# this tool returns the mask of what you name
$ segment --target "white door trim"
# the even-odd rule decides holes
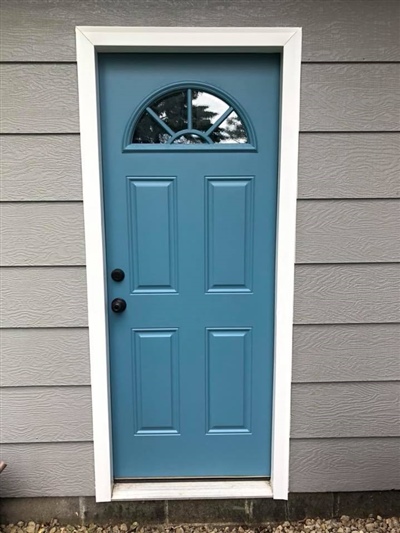
[[[296,211],[301,59],[301,28],[240,28],[76,27],[79,97],[86,254],[92,399],[96,501],[109,501],[115,499],[112,466],[110,402],[107,325],[107,303],[101,167],[101,150],[99,128],[99,105],[97,86],[97,52],[103,52],[264,52],[282,52],[279,176],[277,222],[275,309],[275,339],[274,362],[271,487],[274,499],[288,498],[291,381]]]

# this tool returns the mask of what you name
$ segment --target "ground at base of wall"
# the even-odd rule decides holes
[[[174,526],[141,526],[135,522],[131,524],[122,523],[103,527],[93,524],[87,526],[67,525],[61,526],[55,518],[48,524],[40,524],[31,521],[27,523],[20,521],[16,524],[0,525],[1,533],[279,533],[310,533],[314,532],[339,533],[378,533],[382,532],[395,533],[400,533],[400,517],[383,518],[379,514],[376,518],[372,516],[366,519],[360,519],[343,516],[338,519],[306,519],[302,521],[265,524],[261,527],[251,528],[240,526],[196,525]]]
[[[325,526],[319,529],[333,533],[349,533],[357,530],[355,526],[338,525],[336,530],[326,528],[345,515],[353,519],[367,519],[375,516],[375,522],[388,528],[376,531],[388,531],[392,533],[400,533],[399,525],[395,525],[390,529],[389,524],[381,520],[400,515],[400,491],[332,493],[290,493],[288,501],[265,499],[242,500],[238,499],[221,500],[217,499],[160,501],[134,501],[102,503],[96,503],[94,497],[49,497],[27,498],[0,498],[0,524],[15,524],[15,529],[6,533],[74,533],[74,527],[85,525],[86,529],[79,529],[83,533],[108,533],[104,526],[119,526],[114,532],[111,527],[110,533],[204,533],[224,531],[224,526],[230,526],[226,533],[244,533],[237,529],[240,525],[246,530],[261,532],[272,524],[282,524],[303,521],[296,531],[313,532],[303,520],[317,518],[326,519]],[[50,524],[55,517],[62,526],[38,527],[42,524]],[[176,531],[183,524],[190,524],[189,528],[184,527],[183,531]],[[18,521],[29,525],[22,527],[18,526]],[[119,527],[124,523],[128,529]],[[367,530],[375,531],[369,525]],[[60,527],[67,528],[62,532]],[[145,526],[155,526],[149,529]],[[285,531],[282,527],[279,531]]]

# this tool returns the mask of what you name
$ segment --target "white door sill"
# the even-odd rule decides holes
[[[112,495],[112,501],[135,500],[166,500],[189,499],[212,499],[235,498],[272,498],[272,490],[269,480],[263,480],[219,481],[206,480],[202,481],[177,481],[118,483],[114,484]]]

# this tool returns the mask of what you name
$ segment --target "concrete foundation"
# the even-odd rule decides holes
[[[13,523],[20,521],[48,522],[56,517],[61,524],[86,524],[95,523],[101,525],[120,522],[146,524],[228,524],[255,525],[269,522],[319,517],[324,518],[339,517],[343,515],[360,518],[366,517],[370,514],[388,517],[400,515],[400,491],[387,491],[381,492],[319,493],[291,493],[288,501],[276,501],[271,499],[239,500],[192,500],[96,503],[93,497],[47,498],[7,498],[0,500],[0,524]]]

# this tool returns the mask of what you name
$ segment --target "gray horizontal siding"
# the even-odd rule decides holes
[[[87,329],[61,328],[52,329],[4,329],[0,331],[0,339],[2,358],[1,363],[0,386],[5,387],[47,386],[56,385],[90,385],[88,333]]]
[[[358,133],[309,133],[300,135],[299,168],[299,198],[400,198],[400,193],[400,133],[371,133],[367,135]]]
[[[67,441],[92,441],[91,395],[89,387],[23,387],[21,388],[6,388],[0,389],[0,400],[2,408],[1,435],[2,443],[52,442]]]
[[[85,265],[83,213],[82,203],[34,203],[7,203],[0,206],[0,214],[2,221],[2,239],[1,266],[42,265]]]
[[[400,264],[356,264],[352,265],[300,265],[296,267],[295,280],[294,319],[296,324],[363,323],[375,323],[400,322]]]
[[[87,311],[86,275],[84,267],[73,267],[69,268],[59,267],[48,268],[26,267],[22,268],[10,267],[2,267],[1,282],[2,287],[1,296],[1,307],[8,310],[1,317],[1,326],[5,328],[24,327],[28,328],[51,327],[78,327],[87,326],[88,319]]]
[[[400,157],[400,133],[372,133],[365,135],[358,133],[345,134],[325,133],[308,133],[300,135],[299,185],[299,198],[400,198]],[[8,135],[0,138],[2,150],[2,177],[0,198],[4,201],[71,201],[82,200],[79,136],[75,134],[69,135],[44,135]]]
[[[380,383],[334,383],[312,384],[295,384],[292,388],[292,415],[291,438],[325,438],[356,437],[400,437],[400,382]]]
[[[83,2],[63,3],[52,0],[46,2],[2,0],[2,23],[3,43],[1,57],[3,61],[75,61],[74,29],[76,25],[139,26],[302,26],[304,30],[303,57],[305,61],[396,61],[400,55],[400,46],[398,37],[400,10],[397,0],[380,0],[378,6],[376,0],[333,0],[325,2],[322,9],[320,0],[303,0],[299,2],[291,0],[262,0],[235,0],[231,1],[215,0],[205,3],[192,0],[165,0],[161,2],[154,0],[145,0],[133,3],[129,0],[116,0],[112,2],[99,2],[94,5]]]
[[[291,440],[290,465],[290,490],[296,492],[360,491],[400,489],[400,438],[366,438],[338,439],[295,439]]]
[[[1,64],[0,69],[0,77],[2,81],[2,92],[3,96],[1,106],[0,133],[75,133],[79,131],[78,124],[78,98],[76,65],[64,64]]]
[[[317,64],[303,65],[301,89],[301,112],[300,127],[302,131],[400,131],[400,63],[395,64]]]
[[[311,382],[375,381],[400,380],[400,324],[359,324],[355,325],[306,325],[294,327],[293,358],[293,379],[294,383]],[[87,328],[46,328],[44,329],[5,329],[0,332],[0,339],[2,350],[2,363],[1,386],[90,385],[88,335]]]
[[[400,239],[393,239],[393,235],[400,235],[400,200],[369,200],[341,201],[305,200],[298,203],[297,244],[296,263],[326,263],[395,262],[400,261]],[[3,204],[0,209],[2,220],[2,247],[1,262],[2,266],[85,265],[83,215],[82,204],[73,202],[61,203],[21,203],[15,202]]]
[[[304,64],[302,71],[301,131],[400,131],[400,63],[396,64]],[[2,133],[75,133],[79,132],[78,119],[77,80],[76,64],[1,64],[0,75],[3,81],[3,100],[0,126]]]
[[[396,262],[400,261],[400,236],[400,216],[400,199],[398,200],[333,200],[303,200],[298,202],[297,211],[297,240],[296,263],[349,263]]]
[[[375,323],[400,322],[400,264],[356,264],[352,265],[300,265],[296,266],[295,287],[295,323],[301,324],[358,323]],[[7,328],[22,327],[87,327],[87,315],[85,269],[81,267],[55,267],[51,268],[29,267],[2,267],[2,304],[8,312],[2,318],[2,327]]]
[[[291,440],[291,467],[290,490],[294,492],[312,492],[335,491],[389,490],[400,487],[400,469],[394,468],[400,462],[400,438],[377,438],[373,439],[310,439]],[[94,495],[93,452],[91,443],[38,443],[36,444],[7,444],[2,446],[2,455],[10,466],[1,475],[0,494],[8,497],[65,496]]]
[[[13,63],[0,65],[3,92],[1,122],[2,169],[1,200],[18,203],[3,205],[2,279],[3,317],[1,336],[4,428],[1,455],[10,465],[2,475],[1,492],[8,496],[55,496],[90,495],[94,492],[92,443],[71,441],[91,439],[90,394],[89,381],[86,292],[81,204],[71,202],[82,200],[76,72],[75,57],[75,25],[194,25],[267,26],[303,26],[302,100],[299,173],[299,199],[295,308],[291,471],[291,491],[373,490],[400,488],[400,439],[387,436],[399,435],[398,386],[400,371],[400,265],[384,263],[399,261],[399,204],[392,200],[400,197],[400,39],[400,2],[391,0],[357,0],[333,0],[322,7],[320,0],[217,1],[205,5],[192,1],[156,0],[101,2],[94,7],[84,2],[63,3],[56,0],[3,1],[1,22],[3,41],[0,60]],[[350,199],[345,201],[318,201],[322,199]],[[398,61],[394,64],[367,63]]]
[[[91,497],[94,493],[93,446],[90,442],[76,443],[61,443],[49,443],[3,444],[1,448],[1,455],[8,465],[1,475],[0,496],[14,497],[79,496],[87,495]]]
[[[0,137],[0,143],[2,154],[2,176],[0,197],[2,201],[15,201],[82,200],[81,170],[80,163],[80,140],[78,135],[43,135],[37,136],[12,135]]]
[[[326,382],[381,381],[400,380],[400,324],[363,324],[347,325],[303,325],[294,327],[293,350],[293,379],[294,383],[309,382]]]

